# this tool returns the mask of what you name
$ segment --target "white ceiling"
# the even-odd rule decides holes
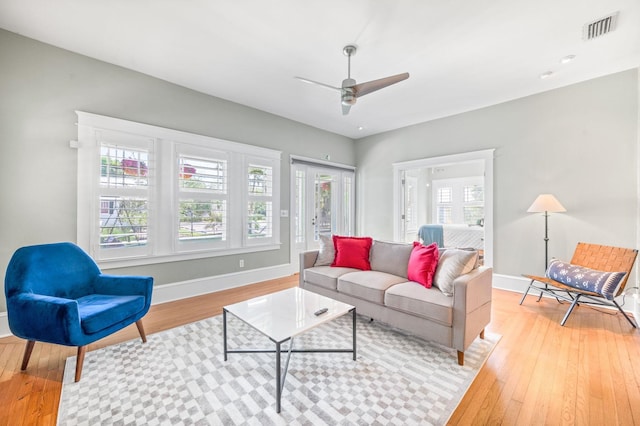
[[[0,0],[0,27],[81,54],[125,67],[202,92],[356,139],[362,137],[514,99],[640,66],[640,1],[636,0],[301,0]],[[298,81],[292,77],[300,76],[339,87],[347,72],[347,61],[341,50],[347,44],[356,44],[359,50],[352,60],[352,75],[359,83],[408,71],[410,79],[360,98],[347,117],[342,115],[338,93]],[[582,25],[620,10],[616,30],[595,40],[583,41]],[[560,59],[568,55],[577,55],[572,63],[561,65]],[[542,80],[539,75],[550,70],[555,74]]]

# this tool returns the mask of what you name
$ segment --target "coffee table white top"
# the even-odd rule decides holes
[[[275,342],[283,342],[314,327],[350,312],[354,306],[308,291],[298,287],[294,287],[267,295],[254,298],[224,307],[224,309],[265,335]],[[328,308],[327,313],[317,316],[313,313],[322,308]]]

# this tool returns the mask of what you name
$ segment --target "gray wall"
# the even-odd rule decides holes
[[[331,152],[333,161],[358,166],[358,233],[392,239],[392,163],[491,148],[496,148],[494,192],[495,229],[494,264],[497,273],[513,275],[541,272],[543,260],[543,217],[525,212],[538,193],[553,192],[569,211],[550,217],[550,255],[568,258],[578,240],[636,248],[637,218],[638,74],[636,69],[557,90],[359,140],[352,140],[197,92],[0,30],[0,251],[0,280],[13,251],[23,245],[76,239],[76,151],[69,148],[69,140],[77,138],[75,109],[206,135],[283,151],[281,206],[289,206],[289,153],[320,159],[324,153]],[[154,275],[158,285],[237,271],[237,258],[222,257],[117,270],[113,273],[137,273]],[[246,269],[289,263],[289,221],[282,221],[282,250],[244,255]],[[0,298],[0,312],[5,310],[4,298]]]
[[[76,167],[77,152],[69,147],[69,141],[77,139],[75,109],[283,151],[282,164],[281,207],[289,209],[289,153],[320,159],[324,153],[331,152],[332,161],[355,165],[355,152],[352,140],[250,108],[209,96],[138,73],[79,55],[0,30],[0,258],[0,279],[3,284],[5,271],[11,255],[19,246],[58,241],[76,241]],[[148,274],[154,276],[157,285],[211,276],[238,270],[238,260],[233,257],[217,257],[186,262],[145,266],[108,271],[112,273]],[[281,222],[281,250],[241,255],[246,265],[243,270],[289,263],[289,218]],[[3,296],[0,300],[0,312],[7,310]]]
[[[496,273],[518,276],[522,273],[542,273],[544,264],[544,220],[541,214],[525,213],[539,193],[553,193],[567,209],[566,213],[552,214],[549,219],[549,256],[569,259],[577,242],[581,241],[632,248],[637,246],[638,206],[638,70],[634,69],[544,93],[366,138],[356,141],[358,173],[358,207],[359,233],[389,239],[393,237],[393,200],[392,163],[486,149],[495,148],[494,179],[494,269]]]

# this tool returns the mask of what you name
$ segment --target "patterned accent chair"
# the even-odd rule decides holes
[[[26,370],[34,345],[38,341],[78,347],[75,376],[75,382],[80,380],[87,345],[113,333],[135,322],[141,338],[146,343],[146,337],[141,319],[150,308],[153,283],[153,277],[104,275],[95,262],[84,251],[74,244],[65,242],[24,247],[17,250],[10,260],[5,277],[5,289],[9,326],[13,334],[27,341],[21,369]]]

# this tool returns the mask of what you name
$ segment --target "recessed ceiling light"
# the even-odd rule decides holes
[[[357,130],[361,131],[364,130],[364,126],[359,126],[358,125]]]
[[[554,74],[552,71],[548,71],[541,74],[540,74],[539,78],[542,79],[546,79],[550,77]]]
[[[565,64],[572,62],[576,57],[576,55],[568,55],[562,58],[561,57],[560,63]]]

